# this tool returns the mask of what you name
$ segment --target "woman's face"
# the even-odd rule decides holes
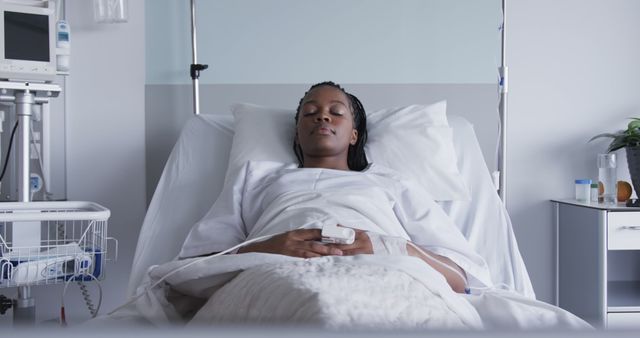
[[[305,158],[316,157],[332,157],[343,156],[347,158],[349,146],[356,143],[358,134],[354,124],[354,119],[349,99],[341,90],[328,86],[321,86],[313,89],[305,96],[300,107],[296,135],[296,139],[301,147]]]

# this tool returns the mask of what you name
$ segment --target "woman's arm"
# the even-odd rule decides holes
[[[411,243],[407,242],[406,246],[408,255],[420,258],[445,277],[447,282],[456,293],[464,293],[466,286],[466,274],[459,266],[450,259],[444,256],[438,255],[431,252],[426,252],[422,249],[418,249]],[[448,268],[443,266],[443,264],[449,267]],[[452,269],[458,272],[458,273],[452,271]]]
[[[491,276],[487,265],[482,256],[478,254],[457,225],[425,189],[418,184],[413,183],[400,177],[397,184],[393,185],[398,189],[395,194],[396,202],[393,206],[393,210],[405,231],[413,243],[420,243],[420,248],[427,247],[440,248],[454,254],[453,258],[464,268],[462,276],[473,276],[474,283],[492,285]],[[459,281],[464,278],[449,278],[445,271],[445,276],[455,291],[462,291]],[[456,270],[461,271],[453,262],[447,260],[450,266]],[[443,273],[442,269],[432,265],[435,268]]]
[[[462,269],[449,258],[419,249],[412,243],[403,239],[392,237],[395,239],[400,239],[400,241],[392,241],[385,245],[406,245],[407,255],[416,257],[421,259],[432,267],[444,276],[447,282],[454,291],[460,293],[464,293],[466,285],[466,274]],[[341,250],[343,255],[372,254],[389,253],[384,251],[389,249],[384,245],[379,249],[375,249],[368,233],[361,230],[355,229],[356,235],[354,243],[349,245],[341,245],[337,244],[327,245]],[[444,268],[443,264],[448,266]],[[400,253],[400,250],[395,251]],[[382,252],[375,252],[379,250]]]

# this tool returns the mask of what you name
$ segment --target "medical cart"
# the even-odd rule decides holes
[[[105,265],[108,260],[107,255],[108,241],[114,241],[117,254],[117,240],[107,237],[108,219],[111,211],[95,203],[89,202],[68,202],[12,202],[0,203],[0,288],[17,287],[21,288],[40,285],[64,283],[70,281],[88,281],[104,279],[105,273]],[[35,305],[33,298],[23,295],[11,304],[14,308],[14,317],[18,322],[34,320]],[[25,235],[34,240],[31,244],[19,243],[14,240]],[[25,229],[31,233],[25,234]]]

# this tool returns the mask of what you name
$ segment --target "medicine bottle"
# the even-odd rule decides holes
[[[588,202],[590,199],[590,190],[592,181],[589,179],[579,179],[575,180],[575,199],[578,201],[584,202]]]

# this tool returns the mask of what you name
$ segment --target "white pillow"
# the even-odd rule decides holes
[[[453,133],[446,120],[446,100],[430,105],[414,105],[375,111],[367,114],[368,141],[365,150],[369,162],[389,167],[418,182],[439,201],[456,200],[469,200],[469,193],[457,166],[456,156],[453,144]],[[243,103],[231,106],[234,117],[235,129],[225,181],[229,181],[247,160],[268,160],[289,163],[298,163],[292,148],[295,131],[295,110],[277,109]]]

